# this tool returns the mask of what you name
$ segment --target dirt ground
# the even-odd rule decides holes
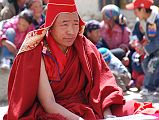
[[[4,117],[2,117],[6,112],[8,107],[7,104],[7,89],[8,79],[9,71],[0,71],[0,120]],[[126,100],[136,100],[140,102],[152,102],[155,107],[159,108],[159,95],[155,96],[143,96],[140,94],[139,93],[136,89],[137,88],[132,88],[131,91],[127,91],[125,94],[124,92],[124,96]]]

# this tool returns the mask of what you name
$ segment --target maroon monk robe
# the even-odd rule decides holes
[[[67,63],[65,69],[61,75],[61,81],[56,83],[52,81],[51,85],[54,91],[56,101],[71,111],[77,114],[86,119],[96,119],[95,117],[99,118],[103,118],[104,108],[113,106],[115,104],[123,105],[124,101],[121,89],[117,85],[113,76],[99,53],[96,47],[88,40],[84,37],[78,36],[75,41],[74,48],[71,49],[75,50],[71,53],[73,58],[69,58]],[[40,72],[40,68],[42,49],[42,44],[40,44],[33,49],[19,54],[18,55],[14,62],[9,79],[9,89],[8,93],[9,97],[9,107],[7,116],[4,117],[9,119],[16,120],[20,118],[23,120],[24,119],[34,120],[39,118],[36,116],[45,117],[53,117],[57,116],[53,114],[52,115],[46,114],[43,110],[36,97],[38,87]]]

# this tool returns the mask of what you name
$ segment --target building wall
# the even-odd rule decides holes
[[[86,21],[90,19],[95,19],[100,21],[102,19],[98,3],[98,0],[75,0],[76,4],[77,4],[77,8],[81,17],[82,17],[82,19]],[[121,8],[121,13],[123,13],[126,17],[128,22],[128,26],[131,28],[133,27],[135,20],[135,16],[133,12],[133,11],[122,9]]]
[[[98,0],[75,0],[76,4],[77,4],[77,8],[81,17],[85,20],[89,20],[91,18],[98,18],[96,19],[100,18],[100,13],[98,5]]]

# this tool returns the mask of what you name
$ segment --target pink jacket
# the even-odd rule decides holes
[[[130,30],[128,27],[125,27],[123,31],[120,26],[117,24],[116,23],[112,29],[110,29],[108,25],[104,24],[104,21],[102,21],[101,24],[101,34],[103,38],[108,45],[110,49],[118,48],[123,45],[127,45],[129,44],[129,40]]]
[[[35,30],[35,28],[33,24],[31,24],[29,28],[28,27],[27,31],[23,32],[20,32],[17,28],[17,24],[19,17],[17,16],[16,16],[12,17],[13,18],[6,20],[8,21],[4,23],[2,31],[3,33],[1,37],[0,38],[0,42],[4,39],[6,39],[6,37],[5,33],[8,28],[13,28],[14,29],[16,33],[14,41],[15,46],[16,44],[17,49],[19,49],[24,40],[27,33],[33,30]]]

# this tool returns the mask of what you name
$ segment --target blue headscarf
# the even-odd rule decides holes
[[[104,6],[102,10],[103,15],[105,15],[105,17],[109,19],[113,19],[113,18],[118,16],[122,13],[120,13],[120,8],[117,6],[113,4],[109,4],[109,5]]]
[[[87,22],[86,23],[86,28],[85,28],[87,32],[91,32],[93,30],[100,29],[100,22],[99,22],[96,20],[91,20]]]
[[[106,62],[110,62],[110,61],[112,58],[112,54],[109,49],[102,47],[104,48],[100,48],[98,49],[99,51],[102,55],[105,61]]]

